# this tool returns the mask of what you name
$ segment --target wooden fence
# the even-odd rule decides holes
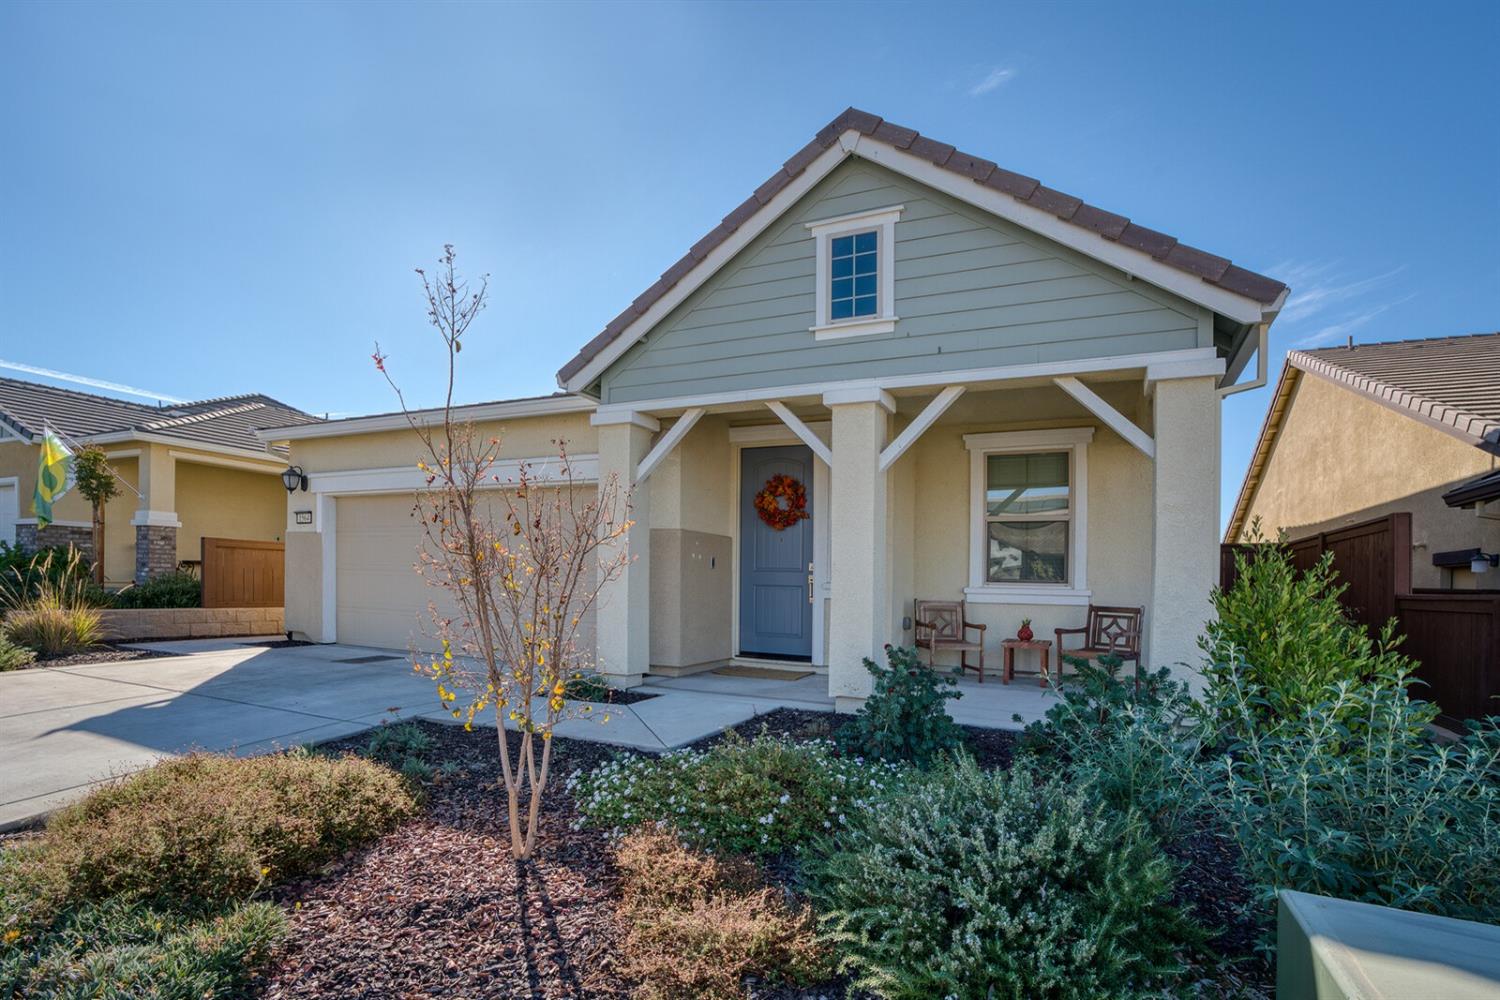
[[[1348,586],[1341,599],[1354,618],[1375,633],[1392,617],[1397,619],[1399,632],[1407,637],[1400,650],[1418,663],[1417,675],[1426,685],[1413,690],[1414,695],[1438,704],[1448,725],[1500,711],[1500,592],[1411,590],[1411,521],[1405,512],[1359,524],[1288,541],[1294,566],[1305,571],[1329,551],[1341,582]],[[1256,546],[1222,545],[1220,587],[1231,588],[1235,580],[1235,555],[1242,552],[1253,555]]]
[[[244,608],[281,607],[284,602],[284,542],[275,542],[204,537],[202,541],[203,608]]]

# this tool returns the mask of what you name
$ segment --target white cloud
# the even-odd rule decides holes
[[[1416,297],[1414,293],[1395,300],[1373,306],[1347,315],[1337,321],[1322,327],[1313,333],[1293,343],[1294,349],[1306,349],[1334,345],[1389,310]]]
[[[989,71],[987,75],[969,88],[968,93],[970,97],[978,97],[995,90],[1008,82],[1016,76],[1016,70],[1008,67],[995,67]]]
[[[170,403],[182,403],[187,401],[160,393],[136,388],[113,382],[80,375],[71,374],[17,362],[0,360],[0,369],[7,369],[53,380],[67,382],[104,390]]]
[[[1279,317],[1283,325],[1290,325],[1313,317],[1329,308],[1362,296],[1381,287],[1404,270],[1404,266],[1370,277],[1350,279],[1339,273],[1339,262],[1286,262],[1270,271],[1291,286],[1292,292]]]

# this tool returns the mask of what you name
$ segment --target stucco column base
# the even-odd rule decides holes
[[[887,474],[878,468],[879,453],[887,440],[889,413],[880,402],[832,403],[832,465],[830,481],[831,592],[828,659],[830,692],[838,711],[855,711],[872,690],[872,679],[862,660],[884,656],[883,646],[891,640],[886,526],[888,485]]]
[[[640,685],[649,666],[650,644],[650,489],[633,489],[636,468],[651,446],[652,430],[633,422],[603,424],[598,429],[599,474],[601,491],[613,478],[622,490],[630,489],[628,512],[622,495],[617,514],[634,522],[621,544],[631,558],[614,579],[603,582],[596,617],[596,667],[609,686],[625,690]]]
[[[840,714],[856,714],[862,708],[866,701],[865,697],[858,697],[836,696],[834,700],[834,712]]]
[[[1153,579],[1150,605],[1146,608],[1147,630],[1145,657],[1153,667],[1168,666],[1196,692],[1201,690],[1200,654],[1196,642],[1213,613],[1210,595],[1218,575],[1218,522],[1220,473],[1219,404],[1214,377],[1199,377],[1155,382],[1155,448],[1153,510]]]

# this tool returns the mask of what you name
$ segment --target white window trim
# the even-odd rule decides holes
[[[805,225],[815,239],[816,281],[816,325],[810,328],[816,340],[823,341],[893,332],[898,319],[894,311],[894,227],[904,209],[904,205],[899,205],[810,222]],[[832,237],[874,229],[879,235],[878,253],[877,316],[837,321],[830,320],[830,241]]]
[[[966,600],[978,604],[1089,605],[1093,593],[1087,588],[1087,451],[1095,430],[1090,427],[1053,429],[964,435],[965,446],[970,451],[971,485],[969,586],[964,589]],[[1069,582],[1065,584],[997,583],[987,581],[985,570],[986,529],[985,508],[986,457],[990,455],[1064,450],[1070,454],[1070,473]]]

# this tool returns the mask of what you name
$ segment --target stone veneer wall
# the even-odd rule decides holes
[[[135,583],[141,584],[155,577],[174,572],[177,567],[177,528],[155,525],[136,525]]]
[[[145,640],[285,634],[283,608],[272,608],[101,609],[100,613],[106,637],[115,640]]]
[[[40,531],[35,523],[16,524],[16,545],[24,552],[35,552],[44,547],[71,545],[79,550],[83,559],[91,565],[93,556],[93,542],[92,527],[85,526],[50,524]]]

